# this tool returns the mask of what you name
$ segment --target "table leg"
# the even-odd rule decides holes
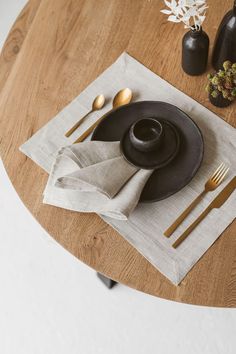
[[[108,289],[110,289],[114,287],[117,283],[113,280],[109,278],[108,278],[103,275],[99,273],[97,273],[98,278],[103,282]]]

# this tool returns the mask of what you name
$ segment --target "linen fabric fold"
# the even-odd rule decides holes
[[[94,212],[120,220],[127,220],[130,214],[136,206],[139,200],[142,191],[152,171],[148,170],[143,170],[130,164],[122,155],[120,151],[120,142],[113,142],[88,141],[83,143],[76,144],[66,147],[60,149],[51,170],[49,178],[44,194],[44,203],[58,206],[64,208],[82,212]]]

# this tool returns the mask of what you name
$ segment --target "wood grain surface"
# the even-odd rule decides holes
[[[31,0],[16,21],[7,39],[0,58],[0,147],[1,155],[8,174],[17,192],[27,207],[49,234],[71,253],[96,270],[117,281],[144,292],[160,297],[181,302],[210,306],[236,307],[236,222],[231,225],[195,266],[178,287],[174,286],[117,233],[96,215],[77,213],[42,204],[42,195],[48,175],[18,151],[19,146],[24,142],[76,96],[123,52],[127,52],[163,78],[216,113],[232,125],[236,126],[235,105],[225,109],[217,109],[210,104],[204,89],[207,76],[189,77],[181,69],[181,42],[184,32],[183,26],[166,21],[166,16],[160,13],[163,3],[159,0]],[[204,27],[210,38],[212,44],[219,23],[223,15],[232,5],[232,0],[209,0],[210,7]]]

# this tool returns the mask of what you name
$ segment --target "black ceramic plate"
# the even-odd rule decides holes
[[[150,117],[155,117],[159,119],[165,119],[177,127],[180,137],[180,144],[178,154],[172,162],[164,167],[153,172],[145,186],[141,195],[140,201],[145,202],[152,202],[164,199],[175,193],[188,184],[195,174],[200,166],[203,156],[204,147],[202,135],[199,129],[189,116],[175,106],[164,102],[152,101],[144,101],[142,102],[132,103],[128,105],[118,108],[110,113],[97,127],[93,133],[92,140],[109,141],[117,141],[121,140],[123,136],[132,123],[141,118]]]
[[[178,152],[180,140],[178,132],[174,125],[164,120],[158,120],[161,122],[164,129],[165,133],[162,144],[158,149],[150,152],[141,152],[134,148],[130,140],[129,135],[129,128],[125,133],[121,141],[121,150],[125,158],[132,164],[141,168],[146,169],[157,169],[162,168],[168,164],[174,159]]]

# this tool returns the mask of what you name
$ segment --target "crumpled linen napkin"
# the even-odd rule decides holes
[[[64,208],[81,212],[93,212],[121,220],[127,220],[130,214],[136,206],[139,200],[142,191],[148,179],[153,171],[149,170],[144,170],[134,166],[125,160],[120,151],[120,142],[110,142],[89,141],[61,148],[58,153],[52,168],[46,188],[44,192],[44,203],[58,206]]]

